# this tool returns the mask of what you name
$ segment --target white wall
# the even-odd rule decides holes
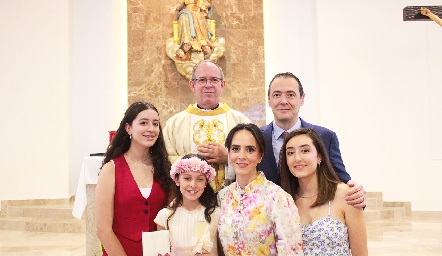
[[[75,193],[82,158],[92,153],[105,152],[108,140],[107,131],[117,128],[127,104],[127,100],[126,1],[116,0],[71,1],[53,0],[38,1],[32,0],[20,0],[14,1],[0,0],[0,115],[3,121],[0,131],[3,136],[0,152],[0,200],[50,198],[67,198]]]
[[[306,91],[306,104],[301,109],[301,116],[310,121],[315,122],[336,131],[340,140],[343,159],[353,179],[363,184],[367,191],[382,191],[386,201],[412,201],[412,210],[425,211],[442,211],[442,199],[439,195],[442,170],[442,103],[439,99],[442,94],[442,28],[433,22],[402,22],[402,9],[407,6],[416,5],[416,1],[383,1],[379,0],[371,1],[319,0],[315,1],[291,0],[264,0],[265,12],[266,76],[267,85],[274,74],[283,71],[291,71],[301,79]],[[439,1],[419,1],[420,5],[441,5]],[[267,118],[270,122],[273,117],[269,108]]]
[[[319,106],[319,91],[317,59],[317,37],[316,14],[316,5],[315,1],[296,0],[264,0],[264,30],[266,82],[266,94],[263,96],[267,98],[267,93],[268,85],[276,73],[291,72],[299,78],[303,86],[306,97],[304,106],[299,114],[309,122],[318,123],[320,119],[320,114],[317,110]],[[266,100],[267,111],[266,115],[269,122],[274,118]]]
[[[92,153],[104,153],[109,139],[108,131],[116,130],[127,106],[127,2],[120,0],[103,0],[81,1],[72,1],[71,10],[71,56],[70,60],[71,66],[71,80],[70,97],[71,103],[69,113],[71,118],[70,143],[70,195],[75,194],[83,157],[87,156]]]
[[[0,131],[2,137],[0,151],[1,164],[0,171],[0,199],[47,198],[67,197],[69,189],[69,175],[68,171],[69,149],[68,137],[69,133],[69,59],[69,1],[55,0],[47,0],[44,5],[39,1],[13,1],[1,0],[0,5],[0,113],[2,120]]]
[[[368,191],[383,191],[385,200],[404,201],[412,201],[412,210],[442,210],[442,199],[439,188],[442,177],[442,104],[438,98],[442,95],[442,27],[431,21],[409,22],[402,21],[402,11],[405,6],[417,5],[416,1],[387,1],[377,0],[371,1],[317,0],[320,100],[321,124],[336,131],[340,139],[342,152],[347,169],[354,179],[363,183]],[[420,1],[418,5],[440,5],[441,1]]]

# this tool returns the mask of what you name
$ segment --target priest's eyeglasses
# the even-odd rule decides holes
[[[213,86],[217,85],[221,80],[222,82],[222,79],[220,78],[213,77],[211,78],[201,78],[193,79],[193,81],[194,81],[199,85],[206,85],[208,81],[209,83],[209,84]]]

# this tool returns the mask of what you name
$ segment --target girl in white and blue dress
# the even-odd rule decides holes
[[[219,210],[215,193],[209,183],[213,181],[216,174],[214,168],[208,164],[202,156],[195,154],[188,154],[171,166],[170,176],[176,182],[176,188],[175,192],[176,198],[170,207],[162,209],[157,215],[154,221],[157,225],[157,230],[169,230],[172,256],[207,255],[217,255],[217,229],[219,214]]]
[[[313,129],[301,128],[288,134],[281,149],[280,168],[281,187],[292,195],[298,208],[302,227],[304,250],[304,255],[368,255],[365,222],[362,209],[355,208],[347,204],[345,198],[347,192],[350,188],[340,181],[329,160],[326,149],[317,133]]]

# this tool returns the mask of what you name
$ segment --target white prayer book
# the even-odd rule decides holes
[[[142,234],[142,238],[143,256],[169,256],[170,254],[169,230],[159,230],[161,231],[147,232],[143,232]]]

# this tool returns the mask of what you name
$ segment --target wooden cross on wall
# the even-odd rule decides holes
[[[423,7],[428,8],[431,12],[439,17],[442,17],[442,6],[408,6],[403,9],[403,20],[406,21],[431,21],[431,19],[425,15],[421,14],[421,7]]]

